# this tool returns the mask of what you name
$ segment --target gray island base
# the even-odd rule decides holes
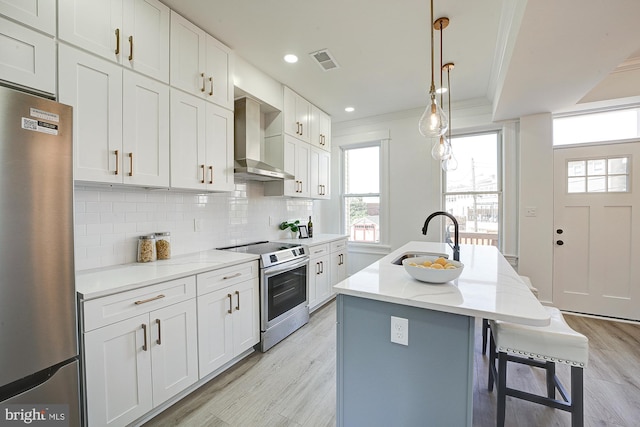
[[[472,415],[474,317],[438,311],[347,295],[339,293],[337,300],[337,427],[440,426],[472,426]],[[391,342],[391,316],[408,319],[408,346]]]

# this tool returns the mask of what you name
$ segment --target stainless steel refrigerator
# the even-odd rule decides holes
[[[31,416],[48,418],[46,425],[80,425],[78,351],[74,273],[73,230],[72,110],[69,106],[0,86],[0,426],[9,425]]]

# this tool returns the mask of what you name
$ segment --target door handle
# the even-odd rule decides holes
[[[120,51],[120,30],[121,29],[117,28],[115,30],[116,43],[115,54],[118,55],[119,55]]]
[[[144,338],[144,341],[142,349],[143,351],[147,351],[148,350],[147,333],[147,325],[143,323],[141,326],[142,326]]]
[[[559,241],[556,241],[556,244],[560,246],[561,246],[565,243],[561,240],[557,240]]]
[[[161,321],[160,319],[156,319],[156,323],[158,328],[158,338],[156,342],[159,345],[161,345]]]
[[[229,299],[229,306],[228,313],[231,314],[233,309],[232,302],[232,294],[228,294],[227,296]]]
[[[235,293],[237,296],[237,303],[236,310],[239,311],[240,309],[240,292],[236,290]]]
[[[128,40],[129,40],[130,49],[130,53],[128,59],[130,61],[134,60],[133,59],[133,36],[129,36]]]
[[[557,229],[556,232],[557,234],[561,234],[563,233],[563,229]]]

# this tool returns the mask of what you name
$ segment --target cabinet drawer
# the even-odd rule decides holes
[[[211,271],[206,273],[197,274],[197,295],[203,295],[220,289],[227,286],[253,279],[258,277],[258,261],[252,261],[252,262],[240,264]]]
[[[331,242],[331,252],[335,252],[340,251],[345,249],[347,245],[347,240],[345,239],[341,240],[339,240],[337,241]]]
[[[83,302],[84,333],[103,326],[160,308],[165,307],[195,297],[195,276],[189,276],[184,278],[161,283],[92,300]]]
[[[313,258],[318,257],[329,253],[329,250],[330,246],[327,242],[327,244],[323,244],[311,246],[308,247],[310,259],[315,259]]]

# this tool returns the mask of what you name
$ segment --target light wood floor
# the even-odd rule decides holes
[[[335,346],[335,302],[331,302],[313,314],[309,323],[266,353],[255,353],[148,422],[145,426],[236,426],[247,427],[278,426],[335,426]],[[585,413],[585,426],[640,426],[640,325],[575,316],[565,314],[565,318],[572,328],[588,336],[590,346],[589,365],[584,373]],[[473,427],[491,427],[495,425],[495,391],[490,393],[486,390],[488,359],[480,353],[481,335],[478,320],[476,333]],[[508,397],[506,418],[508,426],[531,427],[571,425],[568,413]],[[544,374],[541,370],[511,363],[508,378],[510,386],[540,393],[544,392]],[[569,368],[558,365],[558,374],[568,388]]]

